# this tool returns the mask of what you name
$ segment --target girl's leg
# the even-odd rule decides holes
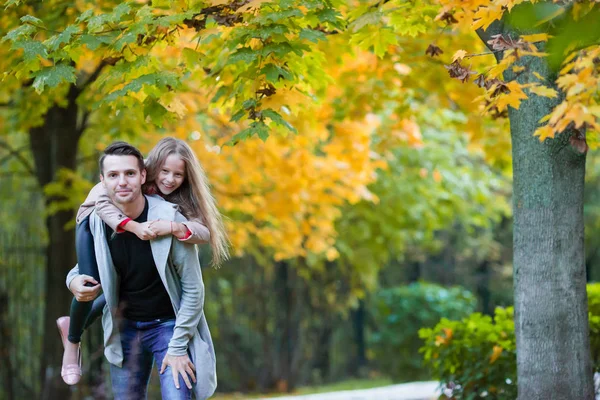
[[[79,273],[91,276],[100,283],[98,268],[95,256],[93,237],[90,230],[88,217],[81,221],[76,230],[76,247],[79,269]],[[93,302],[79,302],[74,298],[71,303],[69,333],[68,340],[72,343],[80,343],[81,337],[86,321],[93,307]]]
[[[73,385],[78,383],[82,375],[81,362],[80,343],[84,325],[93,306],[93,302],[79,302],[73,298],[70,313],[70,318],[62,317],[57,320],[57,324],[63,340],[64,351],[63,356],[63,363],[61,371],[61,375],[66,384]],[[97,263],[95,257],[93,238],[89,225],[89,218],[85,218],[76,228],[76,248],[80,275],[81,274],[92,276],[96,281],[100,282]]]
[[[92,307],[84,326],[84,330],[87,330],[90,325],[95,322],[98,318],[102,316],[103,310],[106,303],[105,299],[104,294],[102,294],[92,302]]]

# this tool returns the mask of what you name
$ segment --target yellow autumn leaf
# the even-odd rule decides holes
[[[448,339],[448,340],[452,339],[453,335],[453,330],[450,328],[443,328],[443,330],[445,334]]]
[[[492,355],[491,353],[490,360],[490,364],[493,364],[500,356],[503,350],[503,348],[499,346],[495,345],[493,348]]]
[[[455,52],[452,58],[453,63],[454,62],[458,60],[462,60],[467,54],[468,53],[464,50],[459,50]]]
[[[270,0],[252,0],[243,6],[238,9],[239,12],[244,13],[250,10],[251,9],[255,9],[260,8],[260,6],[264,3],[272,1]]]
[[[539,33],[537,34],[525,35],[521,35],[521,37],[524,41],[532,43],[543,41],[547,41],[549,39],[549,35],[546,33]]]
[[[534,136],[538,137],[540,142],[543,142],[545,139],[550,138],[554,138],[555,134],[555,132],[551,125],[545,125],[535,130],[537,131],[534,132]]]
[[[446,344],[447,341],[446,338],[440,335],[437,335],[435,341],[435,346],[439,347],[440,346]]]
[[[554,98],[558,96],[558,92],[555,90],[551,88],[541,85],[534,85],[536,86],[531,86],[529,89],[530,92],[536,94],[536,95],[550,98]]]
[[[330,248],[326,253],[326,257],[328,261],[333,261],[339,257],[339,252],[334,248]]]

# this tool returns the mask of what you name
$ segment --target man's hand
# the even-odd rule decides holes
[[[148,240],[155,239],[157,235],[151,228],[150,222],[139,223],[135,221],[130,221],[125,225],[125,229],[135,234],[139,239],[144,240]]]
[[[69,289],[74,295],[76,300],[80,302],[86,302],[93,301],[99,294],[101,286],[93,277],[87,275],[81,274],[83,275],[78,275],[71,281],[69,285]],[[90,283],[95,286],[86,286],[86,283]]]
[[[189,375],[194,383],[196,383],[195,371],[195,367],[188,356],[189,355],[179,356],[174,356],[166,354],[163,360],[160,372],[161,375],[166,369],[170,365],[176,389],[180,389],[178,375],[181,374],[185,382],[188,389],[192,389],[192,385],[188,376]]]

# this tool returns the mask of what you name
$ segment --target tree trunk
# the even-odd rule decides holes
[[[355,346],[355,358],[351,370],[352,375],[359,377],[363,377],[367,364],[366,351],[365,328],[366,322],[365,324],[366,313],[365,300],[361,299],[358,303],[358,308],[351,311],[351,315]]]
[[[3,390],[7,400],[15,400],[15,394],[13,380],[14,368],[11,362],[10,354],[11,344],[11,333],[9,329],[9,320],[8,316],[9,304],[10,299],[6,293],[0,290],[0,362],[3,367],[2,378],[4,387]]]
[[[490,280],[491,271],[490,270],[490,262],[487,260],[482,261],[477,268],[476,291],[479,298],[481,302],[481,309],[484,315],[493,315],[493,311],[491,305]]]
[[[554,139],[541,143],[533,134],[541,118],[549,113],[562,99],[550,99],[531,94],[529,99],[521,103],[519,110],[509,108],[512,144],[513,166],[514,253],[515,317],[519,400],[592,400],[594,396],[588,329],[584,242],[583,197],[585,166],[585,154],[580,154],[570,146],[569,141],[572,132],[568,130]],[[522,57],[519,63],[528,69],[516,78],[521,84],[534,79],[532,72],[536,71],[549,82],[554,82],[555,78],[543,58]],[[502,29],[505,37],[517,38],[519,34]],[[514,73],[505,75],[506,81],[515,79]],[[494,34],[493,29],[488,29],[489,34]]]
[[[57,318],[68,313],[71,295],[65,286],[66,273],[76,264],[74,230],[65,230],[65,225],[74,218],[73,211],[63,211],[47,217],[46,224],[49,236],[49,241],[46,253],[46,285],[44,323],[43,350],[41,355],[41,378],[43,382],[42,399],[67,399],[70,395],[70,389],[62,380],[60,374],[63,349],[55,323]],[[76,169],[76,157],[81,130],[77,125],[78,108],[75,101],[79,92],[72,86],[67,98],[68,103],[66,108],[55,106],[50,109],[45,117],[44,125],[30,130],[30,143],[35,162],[35,168],[39,185],[43,187],[54,179],[57,172],[60,168]],[[46,206],[54,199],[46,198]]]
[[[275,384],[278,391],[287,392],[293,390],[295,384],[292,372],[292,362],[294,352],[293,333],[293,322],[294,300],[293,288],[291,284],[290,267],[287,262],[283,261],[276,264],[275,279],[274,281],[278,307],[279,311],[277,317],[277,329],[276,336],[278,344],[277,359],[278,371],[275,372],[276,380]]]

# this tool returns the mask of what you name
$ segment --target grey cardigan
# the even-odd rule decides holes
[[[216,388],[216,364],[214,348],[203,310],[204,298],[204,288],[196,246],[173,239],[172,235],[156,238],[150,242],[154,260],[163,283],[169,295],[176,317],[176,322],[173,336],[169,344],[168,355],[185,355],[188,350],[192,361],[195,365],[197,382],[193,387],[197,400],[203,400],[211,397]],[[93,212],[90,217],[90,227],[94,237],[95,253],[98,264],[100,279],[107,304],[104,309],[102,319],[104,334],[105,356],[111,364],[122,367],[123,355],[119,331],[115,322],[118,303],[118,278],[105,237],[105,226],[102,220]],[[183,222],[187,220],[177,210],[175,205],[167,202],[157,196],[146,196],[149,204],[148,220],[162,219]],[[68,287],[73,278],[80,273],[77,264],[68,274],[66,282]]]

